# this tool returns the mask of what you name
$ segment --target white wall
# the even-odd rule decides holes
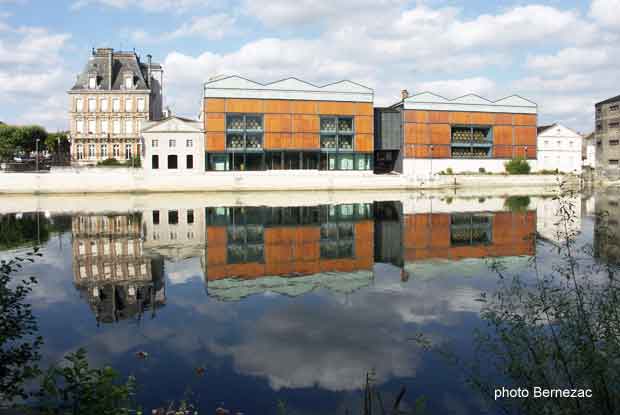
[[[204,135],[199,132],[184,132],[180,131],[170,132],[148,132],[143,132],[145,157],[144,158],[143,168],[147,174],[204,174],[205,170]],[[167,164],[168,162],[168,155],[177,155],[177,169],[169,169]],[[187,170],[186,161],[186,155],[193,155],[193,168]],[[159,159],[159,169],[153,169],[152,160],[152,155],[158,155]],[[175,147],[170,147],[170,140],[174,140],[176,144]],[[192,146],[188,148],[186,140],[192,140]],[[153,147],[153,140],[157,140],[158,144],[157,147]]]
[[[465,173],[469,172],[478,173],[480,167],[484,168],[486,173],[505,173],[505,163],[510,160],[504,159],[404,159],[403,164],[403,174],[421,180],[427,179],[432,175],[436,175],[440,172],[445,172],[448,168],[452,169],[453,173]],[[533,170],[536,170],[536,162],[533,160],[527,160]]]
[[[537,142],[537,152],[538,170],[553,170],[558,169],[559,172],[580,174],[582,166],[582,136],[575,132],[561,125],[554,125],[538,135]]]

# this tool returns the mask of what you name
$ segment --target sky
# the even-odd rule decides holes
[[[16,124],[39,124],[51,130],[68,129],[68,90],[86,63],[93,46],[135,51],[144,58],[149,53],[165,67],[164,102],[176,115],[198,116],[203,82],[216,75],[237,74],[263,83],[293,76],[319,85],[349,79],[375,89],[375,106],[388,105],[397,101],[403,88],[412,93],[430,91],[451,99],[472,92],[493,100],[516,93],[539,104],[539,124],[558,122],[583,133],[593,130],[595,102],[620,94],[618,75],[620,64],[620,0],[567,1],[447,0],[406,1],[395,0],[0,0],[0,121]]]

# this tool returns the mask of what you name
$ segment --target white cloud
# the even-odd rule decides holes
[[[530,56],[527,60],[526,65],[531,69],[545,73],[550,73],[556,75],[572,73],[579,70],[591,70],[615,63],[620,62],[618,55],[620,49],[604,45],[596,47],[571,47],[559,50],[556,54]]]
[[[126,9],[132,7],[138,7],[148,12],[162,12],[167,11],[184,12],[195,6],[202,6],[206,3],[202,0],[178,0],[174,1],[164,0],[78,0],[71,4],[70,9],[76,11],[92,5],[97,5],[121,9]]]
[[[590,7],[590,15],[591,17],[605,25],[614,26],[620,25],[620,0],[593,0]]]
[[[493,80],[483,77],[470,78],[450,80],[440,80],[417,83],[415,92],[420,92],[429,91],[440,95],[450,99],[462,96],[467,94],[472,93],[491,99],[495,93],[497,88],[496,84]]]
[[[141,29],[132,31],[129,38],[138,43],[154,43],[188,37],[205,38],[211,40],[219,40],[233,33],[236,21],[236,17],[223,13],[217,13],[211,15],[195,17],[189,22],[184,23],[177,29],[171,32],[165,32],[161,34],[151,33]]]

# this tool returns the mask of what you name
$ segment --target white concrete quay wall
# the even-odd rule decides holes
[[[536,187],[556,186],[559,182],[556,176],[528,175],[512,176],[496,175],[452,176],[436,176],[432,178],[417,178],[400,175],[375,175],[370,172],[348,172],[344,171],[324,172],[309,170],[251,172],[208,172],[204,174],[163,174],[153,175],[145,174],[141,169],[119,168],[98,168],[71,168],[57,169],[47,173],[0,173],[0,193],[18,194],[76,193],[189,192],[236,191],[353,190],[381,190],[436,189],[452,187]]]
[[[486,173],[505,173],[505,163],[509,161],[508,159],[405,159],[403,162],[403,174],[420,180],[445,171],[449,168],[456,174],[469,173],[478,173],[480,167],[484,168]],[[533,172],[537,170],[536,160],[527,160]]]

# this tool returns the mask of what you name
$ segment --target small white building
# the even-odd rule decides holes
[[[582,152],[583,164],[582,162],[583,167],[589,167],[595,170],[596,166],[596,138],[594,133],[591,133],[583,137],[583,145]]]
[[[556,123],[551,125],[543,126],[538,126],[537,149],[537,170],[557,170],[562,173],[568,173],[581,174],[582,166],[582,136],[578,133],[560,124]]]
[[[144,157],[143,167],[145,172],[171,174],[203,174],[205,170],[204,130],[200,121],[188,119],[176,116],[171,116],[159,121],[145,123],[141,131],[141,136],[143,141]]]

